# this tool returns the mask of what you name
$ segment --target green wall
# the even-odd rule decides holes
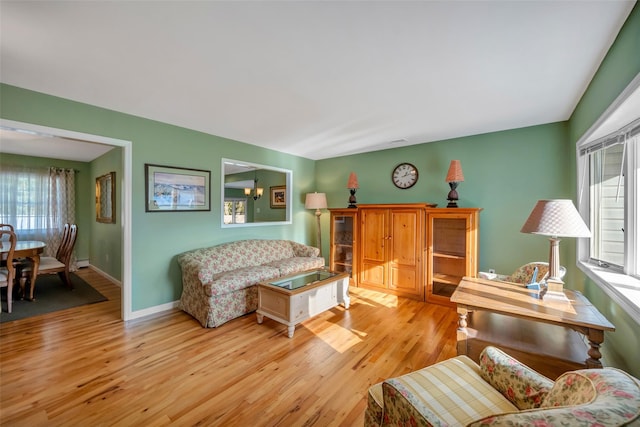
[[[360,188],[356,194],[358,203],[398,203],[421,202],[437,203],[440,208],[446,206],[449,187],[445,180],[450,161],[460,159],[465,179],[458,187],[459,206],[484,208],[480,216],[480,268],[483,272],[493,267],[496,271],[510,273],[523,263],[548,258],[548,239],[519,232],[536,201],[543,198],[566,198],[572,196],[572,188],[563,165],[570,160],[564,147],[567,142],[566,126],[563,122],[539,126],[454,139],[401,148],[317,161],[317,191],[326,192],[329,207],[347,207],[349,193],[346,187],[348,176],[352,171],[357,174]],[[415,186],[405,190],[397,189],[391,182],[391,171],[400,162],[411,162],[419,169],[419,179]],[[323,253],[328,253],[328,236],[329,224],[328,217],[323,217],[324,243]]]
[[[131,141],[132,145],[132,285],[132,310],[136,311],[168,303],[179,299],[181,292],[181,274],[175,258],[180,253],[192,249],[245,238],[290,239],[305,243],[313,243],[313,213],[304,209],[304,194],[315,190],[314,161],[235,141],[129,115],[2,84],[0,88],[0,113],[3,119],[12,120]],[[295,185],[292,191],[292,224],[241,228],[221,228],[221,214],[219,204],[221,197],[220,167],[222,158],[230,158],[292,170]],[[211,212],[144,212],[144,163],[210,170],[211,174]],[[83,228],[90,229],[95,214],[93,206],[87,213]],[[102,162],[96,162],[96,176],[102,172]],[[100,239],[111,231],[101,231],[95,238]],[[99,256],[100,240],[94,243]],[[95,190],[88,187],[86,192],[93,195]],[[110,159],[108,168],[115,167]],[[104,268],[108,270],[113,267],[105,264]]]
[[[624,25],[569,120],[569,140],[575,150],[575,144],[589,129],[640,72],[640,7],[637,3]],[[616,327],[616,331],[605,335],[605,343],[602,352],[608,363],[626,370],[640,378],[640,364],[637,357],[640,353],[640,323],[633,319],[604,293],[599,286],[581,273],[576,285]],[[575,177],[575,159],[572,163],[574,178],[574,188],[577,188]]]
[[[121,147],[117,147],[91,162],[92,196],[90,203],[94,208],[94,218],[91,222],[90,264],[117,280],[122,281],[122,238],[123,226],[121,218],[122,210],[122,202],[121,198],[123,185],[123,155]],[[110,172],[115,172],[115,194],[116,222],[108,224],[97,222],[95,218],[95,179]]]
[[[91,232],[90,228],[93,216],[95,216],[95,206],[91,191],[95,194],[94,186],[95,181],[91,177],[90,163],[54,159],[33,157],[2,153],[0,156],[0,169],[5,165],[13,165],[27,167],[48,167],[52,166],[76,170],[76,223],[78,226],[78,234],[75,249],[76,256],[78,260],[90,259],[90,250]],[[55,256],[55,252],[58,248],[47,248],[46,254],[50,256]]]

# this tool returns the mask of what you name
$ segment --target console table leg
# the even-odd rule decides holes
[[[295,326],[288,326],[287,331],[288,337],[292,339],[295,331]]]
[[[604,331],[598,330],[588,329],[588,339],[590,346],[587,352],[589,358],[585,362],[588,368],[603,368],[602,364],[600,360],[602,356],[600,351],[600,347],[604,340]]]
[[[457,336],[457,355],[467,355],[468,351],[467,344],[468,335],[467,326],[467,319],[468,311],[465,307],[457,306],[457,312],[459,317],[458,321]]]

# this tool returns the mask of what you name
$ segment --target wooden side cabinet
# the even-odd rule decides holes
[[[358,228],[358,210],[353,208],[347,208],[343,209],[329,209],[330,213],[330,270],[336,272],[345,272],[350,274],[350,286],[357,286]]]
[[[389,205],[362,205],[358,206],[360,227],[359,275],[358,286],[425,301],[425,274],[425,212],[429,204],[391,204]]]
[[[464,276],[476,277],[478,268],[479,220],[480,208],[434,208],[427,210],[427,270],[426,297],[427,302],[439,303],[453,306],[449,299]]]

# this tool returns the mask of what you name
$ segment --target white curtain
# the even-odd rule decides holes
[[[0,175],[0,223],[13,224],[18,240],[35,240],[44,241],[47,245],[43,255],[54,256],[60,243],[62,230],[65,223],[75,223],[75,171],[71,169],[49,168],[33,168],[3,165]]]

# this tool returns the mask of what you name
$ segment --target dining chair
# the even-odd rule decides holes
[[[67,223],[64,227],[61,242],[57,250],[55,257],[40,257],[40,262],[37,275],[48,274],[57,274],[69,289],[73,289],[73,285],[70,279],[70,267],[72,255],[77,236],[77,225]],[[22,270],[22,277],[27,279],[31,276],[32,263]]]
[[[16,277],[14,264],[13,262],[16,243],[16,237],[13,231],[6,229],[0,229],[0,240],[8,236],[10,244],[9,250],[6,254],[6,264],[0,267],[0,287],[7,287],[7,301],[8,313],[12,313],[13,290],[14,282]]]

